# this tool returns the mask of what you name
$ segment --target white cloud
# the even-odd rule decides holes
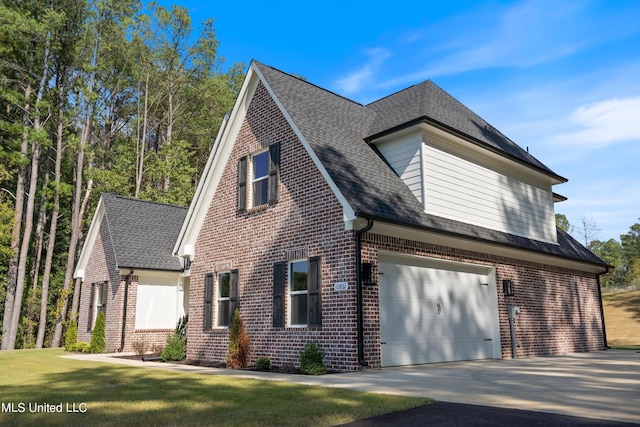
[[[352,94],[358,92],[362,87],[371,82],[376,71],[391,55],[390,51],[384,48],[374,48],[366,51],[367,60],[361,68],[346,76],[337,81],[334,86],[341,92],[347,94]]]
[[[616,98],[598,102],[580,107],[571,114],[570,120],[578,129],[573,131],[557,135],[551,138],[552,142],[567,145],[589,146],[593,148],[599,148],[618,143],[636,140],[640,140],[640,97],[630,97],[628,98]]]

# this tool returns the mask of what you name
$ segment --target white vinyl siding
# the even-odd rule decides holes
[[[556,235],[552,193],[551,188],[542,188],[519,180],[424,143],[423,150],[425,209],[427,213],[516,235],[544,241],[556,242]]]
[[[414,194],[421,203],[423,202],[422,167],[421,157],[422,141],[421,134],[416,134],[407,137],[385,143],[378,144],[377,147],[381,153],[397,174],[401,178]]]

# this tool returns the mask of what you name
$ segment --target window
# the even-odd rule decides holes
[[[97,313],[103,312],[106,316],[106,308],[108,293],[108,289],[107,282],[101,282],[97,284],[97,303],[96,305],[97,309]]]
[[[273,282],[273,327],[284,327],[284,296],[286,279],[285,272],[288,277],[288,287],[289,325],[298,327],[303,326],[321,326],[320,273],[320,257],[314,257],[308,259],[292,261],[288,263],[278,263],[274,264]]]
[[[290,325],[307,325],[307,306],[308,284],[308,263],[307,259],[302,261],[297,261],[289,263],[289,279],[290,313]]]
[[[218,273],[218,279],[217,308],[217,326],[229,326],[230,310],[230,272]]]
[[[106,308],[108,293],[108,281],[92,283],[89,298],[89,305],[87,327],[88,332],[93,330],[96,313],[102,312],[106,314]]]
[[[268,150],[257,152],[250,157],[249,174],[248,171],[248,157],[245,156],[239,159],[238,166],[237,201],[237,209],[239,213],[247,210],[247,181],[249,177],[250,189],[250,196],[251,207],[255,207],[277,202],[278,198],[279,172],[279,143],[270,145]]]
[[[227,327],[232,324],[235,311],[238,306],[238,279],[239,275],[238,270],[232,270],[230,271],[217,273],[216,277],[217,281],[216,298],[216,327]],[[205,288],[205,329],[210,330],[212,326],[212,317],[213,281],[213,274],[209,273],[207,277]]]
[[[252,156],[252,206],[258,206],[268,203],[269,175],[269,154],[268,150],[263,152],[259,153]]]
[[[209,273],[205,275],[204,292],[204,297],[203,320],[203,330],[212,330],[212,307],[213,285],[213,273]]]

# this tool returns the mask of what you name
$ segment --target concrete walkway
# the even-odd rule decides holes
[[[369,392],[427,397],[440,401],[555,413],[565,415],[640,423],[640,353],[633,351],[611,350],[602,352],[574,353],[565,356],[545,357],[511,360],[491,360],[445,363],[354,372],[321,376],[307,376],[208,368],[156,362],[144,362],[117,358],[112,355],[71,355],[62,357],[198,373],[290,382],[302,384],[344,388]]]

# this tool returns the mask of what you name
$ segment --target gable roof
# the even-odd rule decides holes
[[[176,271],[181,271],[182,267],[180,261],[172,255],[172,249],[185,218],[187,209],[183,207],[131,198],[106,193],[102,194],[89,230],[87,234],[87,239],[81,253],[75,275],[83,275],[83,271],[87,268],[87,263],[102,222],[107,225],[116,261],[116,268],[133,268],[153,270]]]
[[[154,202],[128,198],[112,194],[103,194],[102,198],[105,206],[105,218],[108,224],[116,256],[118,267],[131,267],[158,270],[171,270],[176,271],[183,270],[180,261],[172,255],[172,248],[186,215],[187,208]]]
[[[547,243],[485,228],[425,213],[423,205],[388,165],[372,144],[367,143],[370,138],[410,123],[427,119],[474,140],[477,144],[561,181],[566,181],[433,83],[428,81],[364,106],[271,67],[254,61],[253,65],[258,68],[272,94],[283,107],[357,216],[500,244],[599,265],[607,265],[567,234],[558,229],[558,244]]]
[[[560,182],[566,181],[430,81],[414,86],[368,105],[360,104],[272,67],[253,61],[228,122],[224,123],[218,135],[194,199],[189,209],[188,219],[183,226],[174,249],[175,254],[191,256],[192,247],[203,222],[239,127],[256,87],[263,84],[343,206],[345,220],[354,220],[358,217],[368,218],[442,234],[546,254],[602,266],[607,265],[564,232],[558,231],[558,244],[541,242],[425,213],[424,207],[369,141],[373,137],[413,124],[425,121]]]

